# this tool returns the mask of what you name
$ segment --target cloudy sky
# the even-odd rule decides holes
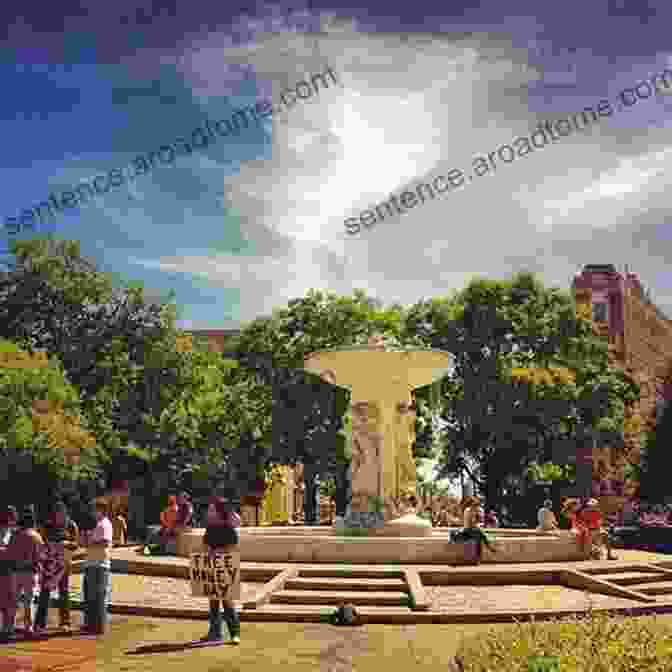
[[[672,305],[670,204],[664,195],[672,174],[671,96],[656,95],[516,160],[451,192],[355,235],[347,234],[343,221],[418,183],[457,168],[469,171],[474,158],[535,130],[538,123],[567,116],[604,99],[617,101],[619,92],[670,67],[670,2],[638,0],[599,0],[546,3],[510,0],[392,3],[367,3],[366,10],[322,3],[251,6],[196,0],[95,2],[67,0],[52,5],[32,0],[5,0],[0,11],[0,79],[4,99],[0,112],[0,224],[75,184],[120,167],[194,129],[206,119],[222,119],[234,109],[264,98],[277,102],[283,89],[331,66],[339,82],[233,139],[222,139],[58,216],[40,231],[81,240],[83,252],[105,269],[164,292],[174,288],[185,328],[226,328],[264,314],[315,287],[347,294],[359,287],[386,301],[408,303],[463,287],[474,274],[502,278],[522,269],[537,271],[547,284],[566,288],[583,263],[629,264],[652,290],[653,301],[670,314]],[[3,244],[12,237],[0,228]]]

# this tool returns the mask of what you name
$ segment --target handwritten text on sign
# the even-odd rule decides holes
[[[191,554],[190,577],[193,596],[224,600],[240,600],[240,551],[235,552],[226,552],[215,554],[199,553]]]

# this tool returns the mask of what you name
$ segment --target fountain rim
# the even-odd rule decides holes
[[[387,346],[371,345],[361,344],[363,345],[342,346],[317,350],[304,357],[304,364],[314,357],[322,353],[345,352],[375,352],[398,353],[410,353],[414,352],[423,353],[440,353],[448,356],[451,360],[455,360],[455,355],[449,351],[436,348],[429,348],[414,346]]]

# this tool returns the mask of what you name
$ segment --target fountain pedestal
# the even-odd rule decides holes
[[[411,390],[437,381],[452,369],[452,355],[443,351],[419,348],[386,347],[373,337],[368,345],[322,351],[311,354],[304,362],[304,369],[321,376],[325,382],[348,388],[351,393],[352,431],[352,502],[342,524],[347,528],[368,528],[372,533],[396,535],[395,530],[403,528],[407,532],[415,530],[414,536],[425,536],[426,521],[405,516],[400,517],[403,500],[411,494],[416,494],[416,470],[412,450],[414,440],[415,413],[412,407]],[[396,519],[400,521],[390,528],[387,524]]]

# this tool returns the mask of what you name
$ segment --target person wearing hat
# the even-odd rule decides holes
[[[593,541],[596,540],[598,544],[604,545],[607,551],[607,560],[617,560],[618,558],[613,555],[608,532],[604,527],[602,514],[597,499],[591,498],[586,503],[584,507],[578,511],[577,516],[579,520],[585,527],[588,531],[589,537],[589,548],[592,552]]]
[[[222,497],[212,496],[207,513],[207,526],[203,541],[204,546],[211,557],[238,550],[239,541],[239,528],[241,524],[240,516],[235,511],[231,501]],[[232,644],[240,644],[240,618],[232,600],[222,600],[223,614],[220,610],[220,599],[210,600],[209,620],[210,624],[208,635],[202,641],[223,641],[222,625],[222,617],[226,621]]]
[[[16,614],[16,596],[13,587],[13,567],[6,557],[7,548],[16,528],[17,520],[16,508],[7,505],[0,512],[0,611],[3,628],[0,637],[8,639],[14,636],[14,626]]]
[[[18,528],[12,537],[7,548],[6,557],[14,565],[13,584],[13,589],[18,604],[22,603],[24,607],[24,623],[26,636],[30,636],[33,632],[33,613],[34,599],[38,589],[39,575],[41,570],[44,542],[41,536],[35,528],[36,522],[34,508],[29,506],[23,510],[18,522]],[[10,629],[15,625],[10,622]]]
[[[40,580],[41,589],[35,621],[35,632],[40,633],[46,626],[51,591],[58,590],[60,603],[59,615],[60,619],[60,628],[68,633],[71,627],[70,608],[69,580],[71,564],[71,554],[78,546],[78,532],[70,519],[66,506],[62,501],[56,501],[48,515],[45,525],[41,532],[46,544],[44,558]]]
[[[579,514],[583,507],[580,504],[579,499],[571,498],[564,501],[562,512],[570,524],[571,533],[575,535],[578,543],[585,555],[590,555],[590,533]]]

